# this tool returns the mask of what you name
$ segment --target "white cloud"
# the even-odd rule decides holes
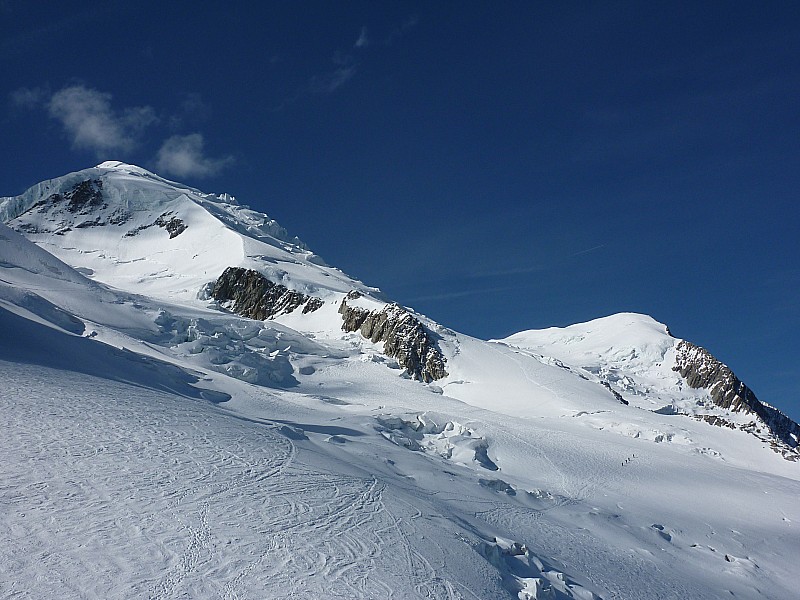
[[[120,152],[129,153],[139,146],[145,129],[160,122],[151,106],[116,109],[112,106],[112,95],[77,83],[63,88],[52,94],[46,87],[20,88],[8,94],[10,105],[17,109],[42,109],[62,125],[74,148],[93,150],[99,159],[123,158],[115,155]],[[211,158],[204,155],[204,138],[199,132],[188,135],[174,135],[165,140],[159,149],[156,159],[158,169],[171,175],[201,177],[214,175],[233,162],[233,157]],[[177,114],[161,120],[161,126],[174,129],[186,125],[188,121],[201,121],[209,118],[212,109],[199,94],[189,94],[185,98]],[[339,75],[321,83],[332,90],[342,84],[349,76]],[[349,58],[336,62],[346,70]]]
[[[109,152],[120,151],[129,151],[135,146],[139,136],[146,127],[157,121],[154,110],[149,106],[126,109],[120,112],[113,110],[111,106],[111,95],[79,85],[62,88],[52,96],[47,104],[50,116],[61,122],[66,132],[71,138],[74,147],[94,150],[99,158],[107,158]]]
[[[234,161],[230,156],[217,159],[210,158],[203,155],[204,140],[202,134],[196,133],[184,136],[176,135],[168,138],[160,148],[157,158],[157,169],[161,172],[180,177],[192,176],[199,177],[211,176],[216,174]]]

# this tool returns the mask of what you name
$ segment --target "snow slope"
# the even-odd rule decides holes
[[[104,165],[41,184],[20,197],[0,200],[0,213],[27,238],[0,225],[0,444],[4,460],[0,469],[0,597],[205,598],[789,598],[795,593],[794,558],[800,554],[800,469],[752,434],[690,418],[708,399],[708,391],[689,388],[672,368],[677,340],[648,316],[626,314],[561,329],[525,332],[495,343],[461,335],[415,314],[429,329],[446,361],[448,375],[427,385],[411,379],[380,343],[342,330],[341,300],[353,288],[365,295],[349,302],[373,311],[385,304],[378,293],[325,264],[263,215],[118,162]],[[322,298],[321,309],[258,321],[231,314],[207,296],[208,285],[229,265],[254,268],[286,286]],[[68,211],[70,199],[35,206],[56,193],[64,195],[86,180],[102,182],[102,202]],[[158,224],[124,235],[169,213],[188,227],[176,236]],[[119,209],[131,214],[121,225],[109,221]],[[77,228],[85,220],[104,224]]]

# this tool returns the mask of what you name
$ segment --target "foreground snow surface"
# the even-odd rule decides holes
[[[691,455],[636,438],[623,445],[608,436],[581,434],[569,424],[521,422],[464,406],[426,391],[397,396],[406,380],[384,381],[381,396],[420,410],[422,403],[467,418],[471,432],[461,429],[441,413],[422,417],[428,428],[403,428],[403,422],[419,425],[397,406],[365,405],[362,401],[379,391],[360,384],[372,365],[355,363],[329,376],[336,395],[268,391],[234,381],[234,399],[222,404],[153,389],[146,380],[128,383],[73,371],[0,360],[0,416],[4,423],[0,526],[0,589],[3,597],[122,598],[504,598],[729,598],[791,598],[793,560],[798,554],[798,480],[731,467],[709,455]],[[485,435],[496,471],[449,452],[466,436]],[[414,450],[402,443],[404,431],[418,442]]]

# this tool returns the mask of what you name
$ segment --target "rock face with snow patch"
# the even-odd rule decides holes
[[[72,230],[108,226],[121,226],[131,219],[131,214],[123,203],[109,204],[104,191],[104,181],[99,178],[81,180],[63,191],[57,191],[36,201],[26,209],[21,203],[11,223],[17,229],[23,232],[33,234],[52,234],[63,235]],[[187,225],[171,211],[166,211],[150,222],[142,224],[127,231],[123,237],[134,237],[142,231],[156,226],[165,230],[171,240],[187,230]],[[10,203],[6,210],[12,211],[15,207]]]
[[[98,216],[94,219],[86,219],[85,216],[93,213],[106,206],[103,194],[103,182],[98,179],[88,179],[75,184],[70,188],[62,193],[56,192],[38,201],[20,215],[22,217],[29,212],[47,213],[46,226],[37,225],[22,218],[18,224],[18,228],[23,231],[33,233],[51,233],[62,234],[74,228],[84,228],[105,225],[109,223],[118,224],[125,221],[122,215],[109,215],[108,219]]]
[[[372,311],[358,307],[348,306],[346,297],[342,302],[339,309],[344,321],[342,329],[349,332],[358,331],[366,338],[370,339],[373,343],[384,342],[384,353],[392,358],[396,358],[412,377],[423,382],[430,382],[448,376],[445,366],[446,360],[436,345],[431,335],[421,322],[410,313],[395,303],[386,305],[380,310]]]
[[[163,228],[168,232],[170,239],[174,238],[184,232],[187,228],[186,224],[179,218],[173,215],[171,210],[163,213],[151,223],[144,224],[137,227],[126,232],[125,237],[133,237],[137,235],[142,231],[150,228],[156,226]]]
[[[304,304],[303,313],[313,312],[323,304],[320,299],[289,289],[285,286],[274,283],[255,270],[238,267],[228,267],[216,281],[211,291],[211,296],[234,312],[242,316],[258,320],[266,320],[281,314],[287,314]]]
[[[773,449],[792,460],[800,459],[797,449],[800,442],[800,426],[778,410],[759,401],[754,392],[735,376],[731,369],[717,359],[704,348],[683,340],[676,346],[676,363],[673,369],[681,374],[690,387],[707,389],[716,406],[736,412],[751,413],[759,418],[774,437],[770,439]],[[744,428],[752,433],[758,434],[760,430],[754,422]],[[713,424],[724,424],[730,426],[728,422],[715,419],[704,419]]]

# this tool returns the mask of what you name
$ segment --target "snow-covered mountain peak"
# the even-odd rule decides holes
[[[19,196],[0,198],[0,219],[66,262],[81,267],[98,280],[121,289],[176,299],[192,300],[227,268],[233,266],[255,269],[291,289],[323,296],[331,292],[344,293],[356,288],[367,294],[375,291],[329,267],[299,239],[293,236],[267,215],[238,204],[230,194],[208,194],[182,184],[167,180],[143,168],[118,161],[106,161],[97,166],[37,184]]]
[[[123,162],[114,160],[107,160],[97,165],[95,168],[107,170],[115,170],[154,176],[155,174],[141,167]]]
[[[156,186],[150,186],[151,190],[159,190],[163,193],[169,195],[171,190],[176,190],[182,193],[186,193],[191,196],[197,196],[223,203],[233,200],[233,196],[226,194],[208,194],[185,184],[165,178],[145,168],[120,161],[110,160],[101,163],[92,169],[86,169],[77,173],[85,173],[89,176],[93,175],[90,171],[98,171],[100,179],[110,179],[120,186],[148,186],[142,180],[148,180]],[[124,183],[127,179],[129,183]],[[229,203],[235,204],[235,201]]]
[[[667,351],[674,346],[676,340],[671,335],[667,326],[648,315],[628,312],[616,314],[561,328],[555,327],[539,330],[528,330],[511,335],[502,341],[507,344],[537,351],[543,354],[547,354],[556,350],[555,358],[588,364],[604,363],[657,363],[663,361]]]
[[[668,328],[648,315],[633,313],[621,313],[569,326],[519,332],[496,342],[551,360],[604,386],[626,405],[662,413],[689,416],[719,426],[743,430],[769,441],[774,450],[790,460],[799,460],[800,427],[785,415],[758,400],[755,394],[706,349],[672,336]]]

